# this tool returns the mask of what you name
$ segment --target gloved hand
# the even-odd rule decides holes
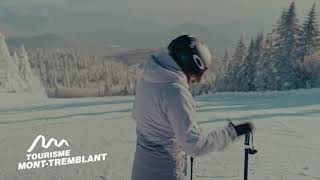
[[[230,123],[235,129],[237,133],[237,136],[246,135],[244,134],[252,133],[254,129],[254,124],[250,122],[243,123],[238,125],[234,125],[231,121]]]

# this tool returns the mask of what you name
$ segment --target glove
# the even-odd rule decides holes
[[[254,129],[254,127],[253,123],[249,122],[243,123],[244,124],[235,125],[231,122],[229,123],[233,126],[237,133],[237,136],[246,135],[244,134],[252,133]]]

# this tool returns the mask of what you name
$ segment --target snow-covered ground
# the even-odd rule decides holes
[[[1,94],[0,102],[0,180],[125,180],[130,179],[132,163],[135,145],[135,125],[131,117],[131,112],[133,97],[115,97],[72,99],[56,99],[36,98],[25,95]],[[264,180],[286,179],[295,180],[307,180],[320,179],[320,143],[319,139],[320,117],[320,89],[284,92],[248,93],[219,93],[214,95],[197,97],[197,105],[198,117],[201,127],[208,129],[220,127],[225,124],[224,120],[229,117],[237,121],[254,121],[256,126],[254,145],[260,151],[257,155],[250,157],[249,170],[249,179]],[[71,149],[71,155],[85,155],[99,153],[108,153],[107,160],[99,162],[24,170],[18,171],[18,163],[26,160],[27,150],[33,141],[40,134],[47,138],[66,139],[71,147],[51,147],[45,150],[40,147],[35,147],[34,152],[51,151],[61,149]],[[214,152],[201,157],[195,158],[195,166],[194,179],[201,180],[217,179],[236,180],[242,179],[243,173],[243,160],[244,154],[243,139],[239,139],[222,152]]]

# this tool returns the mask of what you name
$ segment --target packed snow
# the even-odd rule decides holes
[[[49,99],[41,97],[36,98],[26,94],[0,94],[0,179],[7,180],[123,180],[130,179],[133,158],[135,147],[135,125],[131,115],[132,104],[134,96],[68,99]],[[249,165],[249,179],[262,180],[288,179],[293,180],[309,180],[320,179],[320,158],[319,154],[320,148],[319,138],[320,114],[320,89],[313,89],[284,92],[227,93],[218,93],[213,95],[201,96],[196,97],[197,109],[197,116],[200,126],[205,129],[214,129],[223,126],[226,118],[231,118],[237,123],[241,121],[253,121],[256,126],[254,137],[254,146],[259,152],[255,156],[250,156]],[[69,142],[69,146],[43,148],[36,146],[33,153],[66,149],[70,149],[72,155],[84,155],[100,153],[109,153],[105,161],[34,169],[18,170],[18,163],[26,160],[27,150],[38,135],[42,135],[47,138],[64,139]],[[244,146],[243,137],[221,152],[213,152],[207,155],[195,158],[194,173],[194,180],[211,180],[215,179],[234,180],[243,179]]]

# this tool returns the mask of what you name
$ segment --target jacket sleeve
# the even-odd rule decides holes
[[[195,107],[193,98],[190,92],[184,92],[181,90],[177,90],[168,95],[166,101],[166,114],[169,121],[170,122],[176,137],[181,146],[185,153],[191,156],[196,156],[203,155],[212,151],[219,151],[223,149],[232,141],[236,138],[236,133],[235,129],[231,126],[227,126],[223,128],[208,132],[201,130],[195,119]]]

